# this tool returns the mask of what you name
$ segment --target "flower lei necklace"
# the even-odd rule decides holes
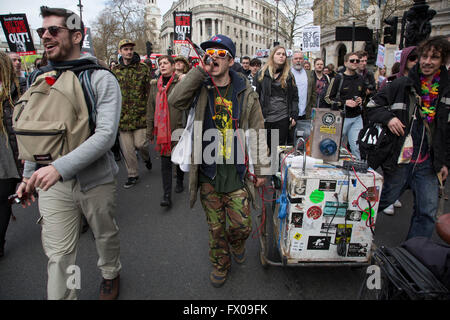
[[[433,77],[431,83],[427,81],[425,76],[423,75],[420,76],[421,85],[421,89],[422,107],[421,105],[422,112],[425,116],[428,123],[430,123],[433,121],[436,114],[436,108],[438,96],[438,92],[440,77],[440,69]]]

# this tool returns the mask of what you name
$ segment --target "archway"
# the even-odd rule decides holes
[[[347,53],[347,49],[345,45],[344,44],[340,44],[337,48],[337,52],[338,60],[337,67],[345,65],[344,64],[344,57]]]

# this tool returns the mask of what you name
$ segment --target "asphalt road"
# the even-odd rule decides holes
[[[152,150],[153,169],[149,172],[141,162],[140,181],[136,186],[127,190],[122,187],[127,175],[122,162],[120,166],[117,219],[120,228],[122,269],[120,299],[127,300],[272,300],[336,299],[343,300],[356,299],[365,274],[365,268],[355,270],[348,267],[272,267],[263,270],[258,257],[259,241],[254,235],[247,241],[247,262],[242,265],[233,265],[229,278],[223,287],[218,289],[211,286],[209,279],[211,267],[208,257],[208,233],[204,213],[198,200],[192,211],[188,203],[187,178],[185,182],[186,190],[181,194],[173,193],[173,207],[169,210],[158,206],[162,195],[160,161]],[[0,299],[20,299],[41,300],[46,298],[46,271],[47,259],[43,252],[40,239],[40,228],[36,223],[38,211],[35,203],[31,208],[25,209],[17,207],[13,210],[18,220],[11,222],[7,233],[6,254],[0,261]],[[413,205],[411,192],[406,192],[400,199],[404,206],[393,216],[379,215],[376,224],[375,245],[398,246],[406,237]],[[97,300],[101,276],[96,266],[97,255],[91,231],[80,236],[77,265],[81,268],[81,289],[78,293],[78,299]],[[448,200],[445,205],[445,212],[450,212],[450,206]],[[253,212],[255,230],[257,212]]]

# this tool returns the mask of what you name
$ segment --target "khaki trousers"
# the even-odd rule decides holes
[[[138,162],[135,151],[137,149],[139,150],[144,161],[148,161],[150,158],[148,149],[149,143],[146,137],[146,129],[139,129],[131,131],[121,131],[119,136],[121,148],[124,156],[127,169],[128,173],[128,177],[136,177],[139,175],[138,170]]]
[[[76,261],[77,248],[81,225],[81,215],[84,214],[94,235],[97,252],[99,256],[97,265],[101,271],[103,278],[108,279],[115,279],[121,270],[121,265],[119,257],[120,253],[119,230],[114,217],[116,205],[116,181],[95,187],[86,192],[81,192],[79,183],[75,179],[65,182],[58,182],[46,192],[39,190],[39,197],[40,223],[42,227],[42,242],[45,253],[49,259],[47,268],[48,274],[47,294],[49,300],[70,299],[76,299],[76,289],[69,290],[67,283],[69,278],[72,274],[67,268],[75,265]],[[87,271],[80,270],[80,277]]]

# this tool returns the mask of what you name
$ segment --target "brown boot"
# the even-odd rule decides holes
[[[100,289],[100,300],[116,300],[119,294],[120,275],[119,274],[116,278],[111,280],[107,279],[103,279]]]
[[[223,285],[227,279],[228,274],[228,270],[221,271],[217,270],[219,269],[213,268],[213,270],[210,274],[210,280],[212,285],[216,288],[223,286]]]

